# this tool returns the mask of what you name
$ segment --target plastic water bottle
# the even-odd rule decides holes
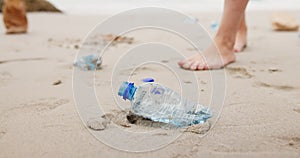
[[[91,55],[83,56],[76,61],[74,62],[74,66],[75,66],[81,69],[82,70],[94,70],[99,69],[102,63],[102,61],[100,57],[98,60],[98,56],[94,54],[89,54]]]
[[[176,92],[164,86],[157,83],[145,83],[137,87],[132,83],[127,82],[123,82],[119,90],[118,95],[123,97],[124,100],[129,99],[132,105],[132,112],[138,115],[152,120],[157,122],[161,122],[165,123],[172,124],[178,127],[182,127],[191,125],[195,124],[204,123],[207,119],[211,117],[212,115],[209,109],[205,107],[194,102],[188,101],[187,99],[183,98]]]

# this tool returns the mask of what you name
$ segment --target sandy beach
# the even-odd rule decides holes
[[[4,23],[0,22],[0,53],[1,57],[0,62],[0,158],[29,157],[131,157],[191,158],[196,157],[292,157],[296,158],[300,157],[300,77],[299,69],[300,57],[300,40],[297,32],[274,32],[271,28],[271,11],[252,11],[247,14],[249,28],[248,47],[244,52],[237,54],[237,62],[231,64],[225,68],[226,76],[226,94],[223,109],[218,121],[206,136],[202,137],[192,132],[181,132],[181,136],[170,144],[160,149],[149,152],[136,153],[123,151],[110,147],[99,141],[90,133],[82,122],[76,109],[72,88],[73,63],[81,43],[89,32],[100,22],[110,15],[73,15],[53,13],[28,13],[29,29],[28,34],[16,35],[5,35]],[[103,97],[104,107],[108,112],[119,110],[113,101],[111,103],[111,93],[106,91],[110,86],[111,80],[110,75],[120,54],[136,45],[146,42],[148,38],[167,43],[178,43],[176,47],[186,56],[195,55],[196,51],[174,39],[148,31],[137,31],[125,35],[134,38],[133,44],[123,43],[111,47],[103,58],[102,69],[95,72],[99,79],[96,83],[97,95]],[[205,105],[209,103],[211,87],[209,71],[196,71],[196,75],[200,88],[200,101]],[[141,69],[141,75],[154,75],[159,81],[175,89],[177,85],[169,76],[168,70],[153,66],[154,67]],[[220,19],[221,13],[203,12],[190,14],[199,19],[203,25],[213,36],[214,32],[210,27],[212,21]],[[300,11],[288,12],[295,17],[300,25]],[[156,141],[164,140],[165,134],[155,135]],[[143,128],[135,125],[121,128]],[[176,63],[178,59],[171,59],[167,61]],[[52,85],[59,80],[62,82],[57,85]],[[140,78],[139,74],[135,77]]]

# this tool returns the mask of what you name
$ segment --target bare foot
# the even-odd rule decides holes
[[[21,27],[13,26],[15,27],[11,27],[7,29],[6,34],[13,34],[26,33],[27,31],[27,27]]]
[[[235,55],[233,51],[233,43],[229,43],[225,40],[215,40],[215,44],[213,44],[206,50],[201,54],[198,54],[189,58],[186,60],[180,61],[178,62],[179,66],[183,68],[183,69],[194,70],[201,70],[218,69],[222,68],[230,63],[234,62],[235,60]]]
[[[242,52],[247,46],[247,28],[243,28],[241,29],[237,32],[236,39],[234,47],[234,52]]]

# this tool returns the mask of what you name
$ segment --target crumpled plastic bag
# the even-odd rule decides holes
[[[96,70],[101,68],[102,61],[100,57],[99,59],[98,56],[94,54],[89,54],[91,55],[83,56],[81,57],[76,60],[73,65],[76,67],[80,68],[80,69],[85,71],[92,70]]]

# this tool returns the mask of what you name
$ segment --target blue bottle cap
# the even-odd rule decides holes
[[[123,97],[124,101],[125,100],[127,99],[131,101],[133,98],[135,92],[137,88],[134,85],[134,83],[124,82],[123,82],[119,89],[118,95]]]
[[[146,82],[154,82],[154,79],[152,78],[145,78],[141,81]]]

